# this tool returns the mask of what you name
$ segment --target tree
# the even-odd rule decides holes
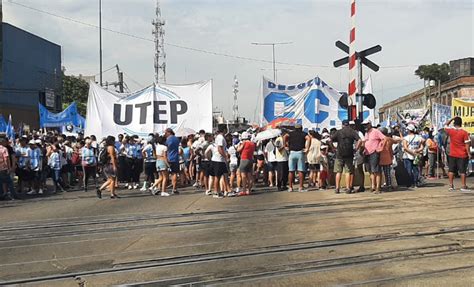
[[[63,73],[63,96],[62,100],[63,104],[63,109],[70,105],[72,102],[76,102],[78,111],[82,116],[86,117],[87,104],[89,85],[85,80],[77,77],[65,75]]]
[[[428,81],[432,80],[444,82],[448,81],[450,79],[449,75],[450,71],[450,67],[448,63],[443,63],[440,65],[436,63],[434,63],[430,65],[423,65],[419,66],[417,70],[415,71],[415,75],[419,76],[419,78]]]

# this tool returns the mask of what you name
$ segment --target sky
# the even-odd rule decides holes
[[[277,64],[279,84],[299,83],[318,76],[337,90],[346,91],[350,75],[347,67],[333,68],[332,62],[346,55],[334,45],[337,40],[348,43],[350,24],[350,0],[265,0],[161,0],[162,15],[165,20],[165,45],[168,84],[181,84],[213,79],[213,107],[231,118],[232,110],[234,75],[239,79],[239,114],[251,121],[258,121],[260,114],[262,75],[273,79],[271,46],[252,46],[252,42],[293,42],[276,48],[276,61],[290,64]],[[472,0],[361,0],[357,2],[356,27],[356,49],[361,50],[380,44],[384,50],[368,58],[382,67],[378,73],[364,67],[363,76],[371,75],[378,108],[390,101],[423,87],[423,81],[413,74],[418,65],[447,62],[451,60],[474,56],[474,5]],[[3,0],[3,20],[62,46],[62,64],[70,75],[93,75],[99,73],[98,29],[27,8],[16,3],[89,24],[98,25],[98,0]],[[103,70],[118,64],[125,74],[124,79],[131,91],[138,90],[153,83],[154,75],[154,42],[103,31]],[[155,0],[102,0],[102,27],[153,40],[151,22],[155,16]],[[260,60],[255,61],[226,57],[179,48],[174,45]],[[113,70],[104,73],[104,81],[117,81],[116,75]]]

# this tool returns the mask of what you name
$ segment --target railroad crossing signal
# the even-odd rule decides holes
[[[359,90],[356,96],[360,98],[359,103],[359,119],[362,123],[363,119],[363,105],[367,106],[370,110],[376,107],[376,101],[375,97],[371,94],[363,94],[362,89],[363,78],[362,77],[362,64],[363,64],[375,72],[379,71],[379,66],[367,58],[369,56],[376,53],[380,52],[382,48],[379,44],[370,48],[364,50],[360,52],[355,52],[356,59],[359,65]],[[349,47],[341,41],[336,41],[335,45],[340,49],[349,55],[338,60],[334,61],[334,67],[339,67],[349,63],[350,51]],[[348,109],[348,114],[351,115],[353,110],[355,114],[356,105],[349,106],[348,103],[347,94],[341,96],[339,103],[342,107]]]
[[[382,49],[381,45],[377,45],[360,52],[356,52],[356,59],[360,59],[362,63],[368,67],[369,68],[376,72],[379,71],[379,66],[367,58],[367,56],[374,54],[381,51]],[[348,64],[349,60],[349,56],[348,56],[335,61],[334,62],[334,67],[339,67],[343,65]],[[337,47],[346,53],[349,54],[349,47],[341,41],[338,41],[335,43]]]

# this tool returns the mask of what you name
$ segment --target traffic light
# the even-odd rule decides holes
[[[376,105],[376,100],[373,94],[362,94],[362,101],[363,105],[370,109],[374,109]],[[360,96],[358,93],[357,96]]]

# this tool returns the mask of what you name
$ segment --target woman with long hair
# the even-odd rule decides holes
[[[106,140],[105,146],[105,150],[99,154],[99,159],[103,164],[103,171],[107,179],[105,183],[97,190],[97,197],[100,198],[103,196],[101,194],[104,189],[108,188],[110,191],[110,195],[111,199],[115,199],[120,197],[116,193],[115,183],[117,175],[117,155],[115,149],[115,138],[112,136],[108,136]]]

